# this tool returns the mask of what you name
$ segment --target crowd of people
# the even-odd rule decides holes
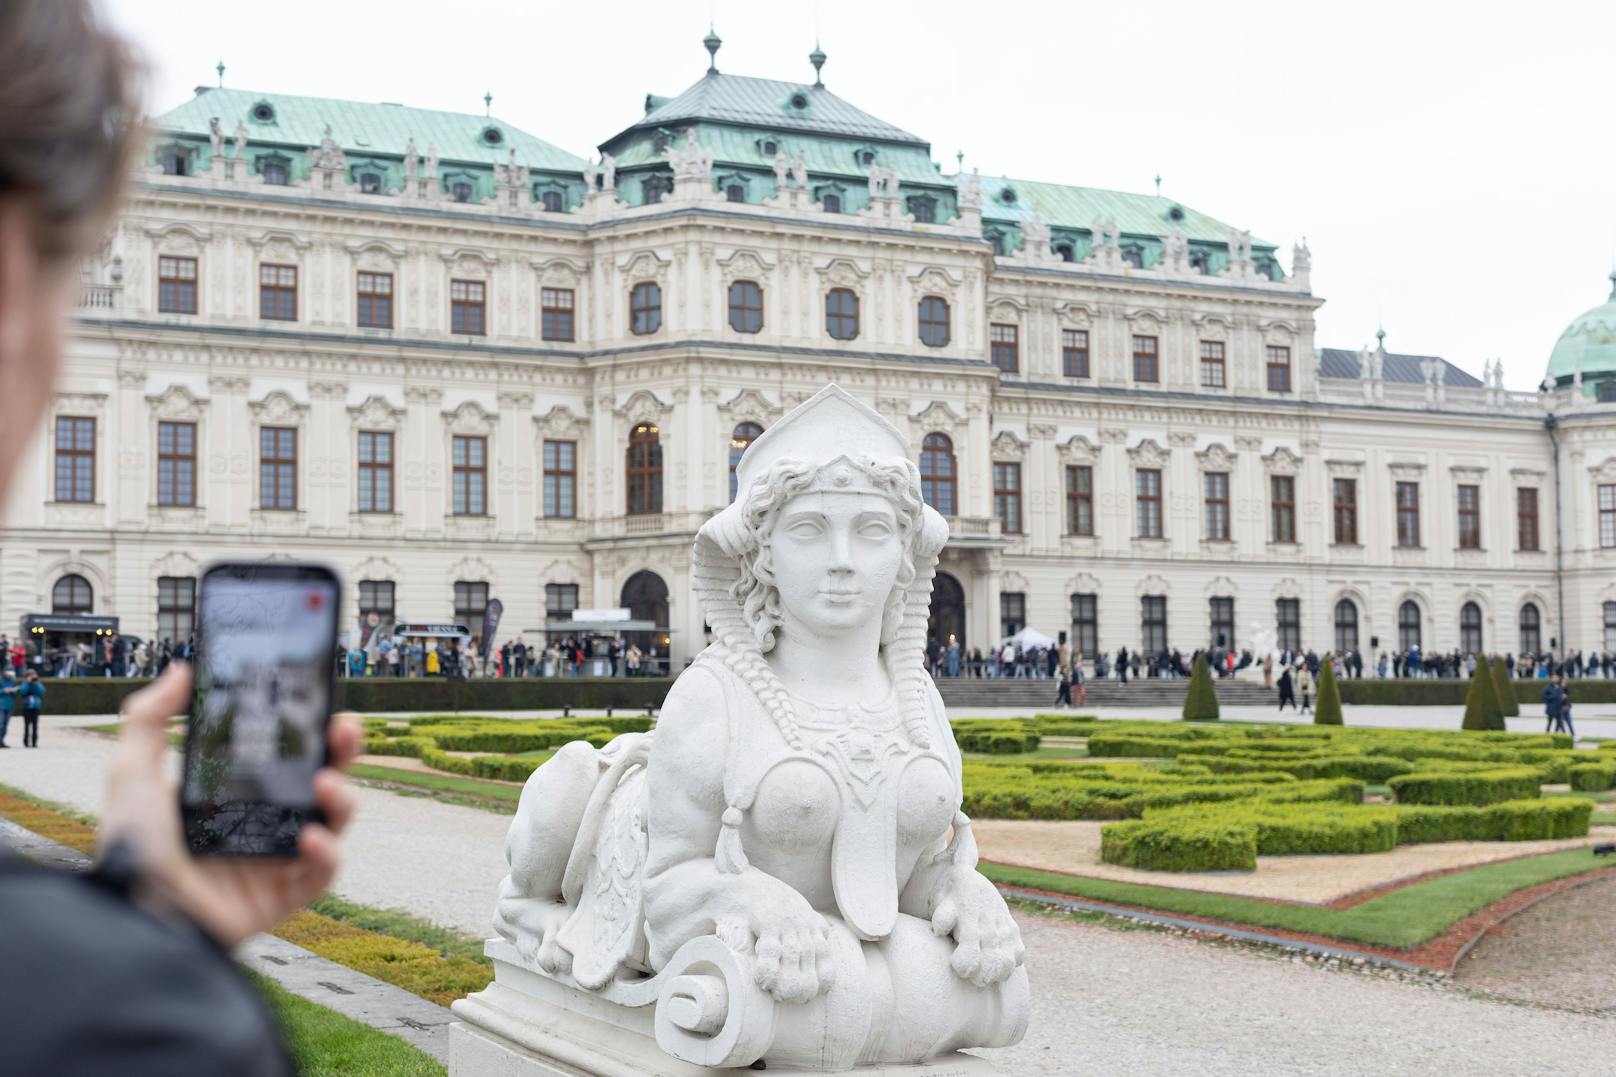
[[[189,658],[192,645],[190,639],[177,644],[167,639],[149,642],[132,636],[115,635],[47,643],[36,637],[11,639],[0,633],[0,667],[12,669],[19,678],[25,668],[43,677],[156,677],[172,662]]]
[[[567,636],[544,643],[528,643],[521,633],[486,654],[478,636],[465,639],[385,635],[371,646],[348,648],[338,646],[337,661],[339,674],[349,677],[546,677],[596,675],[609,676],[665,676],[668,672],[668,655],[653,642],[643,649],[638,643],[621,637]]]

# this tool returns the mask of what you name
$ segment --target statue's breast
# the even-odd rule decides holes
[[[912,846],[923,845],[945,834],[955,817],[957,785],[942,760],[932,755],[923,755],[911,759],[902,774],[899,784],[897,802],[897,827],[899,843]]]
[[[802,759],[788,759],[769,769],[760,784],[751,814],[751,824],[756,835],[773,849],[806,851],[820,848],[828,842],[834,832],[839,814],[841,798],[835,782],[821,765]]]

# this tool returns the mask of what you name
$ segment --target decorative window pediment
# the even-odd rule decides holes
[[[869,274],[851,260],[843,258],[835,258],[818,270],[823,288],[843,287],[858,290]]]
[[[1236,457],[1220,443],[1214,443],[1201,452],[1196,454],[1202,470],[1215,471],[1227,471],[1232,469],[1235,463]]]
[[[991,301],[989,308],[989,320],[1004,323],[1018,323],[1026,312],[1028,308],[1025,302],[1011,297],[1000,297]]]
[[[643,423],[655,423],[660,425],[672,410],[672,405],[662,401],[653,393],[648,390],[638,390],[633,393],[615,410],[617,415],[622,418],[631,426]]]
[[[1024,460],[1027,452],[1028,443],[1020,438],[1013,431],[1003,430],[995,436],[992,443],[992,454],[995,460]]]
[[[360,405],[348,409],[354,423],[368,430],[395,431],[402,428],[406,412],[404,408],[397,407],[380,394],[372,394]]]
[[[199,401],[185,385],[171,385],[159,394],[148,394],[147,399],[155,418],[168,421],[195,422],[200,421],[205,409],[205,401]]]
[[[487,436],[492,433],[496,424],[497,416],[491,414],[478,402],[469,400],[463,402],[451,411],[445,411],[449,432],[453,434],[473,436]]]
[[[564,438],[578,434],[589,422],[587,415],[578,415],[565,405],[556,405],[547,412],[534,417],[534,422],[543,435]]]
[[[1064,327],[1079,328],[1089,328],[1099,316],[1098,308],[1092,304],[1074,301],[1057,304],[1054,309],[1057,316]]]
[[[265,396],[263,400],[249,403],[249,407],[255,419],[260,423],[274,425],[294,425],[301,424],[307,414],[308,406],[293,399],[289,393],[284,390],[274,390]]]
[[[667,273],[668,262],[662,259],[655,251],[641,250],[620,261],[619,267],[625,280],[632,282],[651,280],[664,284]]]
[[[486,279],[496,264],[496,258],[486,251],[477,248],[457,247],[440,249],[439,253],[440,259],[447,265],[454,276],[465,278]]]
[[[1170,592],[1170,587],[1168,583],[1163,577],[1154,574],[1145,577],[1139,581],[1135,588],[1136,597],[1151,596],[1167,596]]]
[[[1298,473],[1302,463],[1301,459],[1285,447],[1281,446],[1273,450],[1264,460],[1266,469],[1270,474],[1283,475],[1294,475]]]
[[[727,257],[718,261],[726,285],[736,280],[753,280],[762,283],[763,278],[774,268],[757,252],[750,249],[738,249]]]
[[[1097,461],[1101,448],[1082,435],[1075,435],[1058,446],[1058,454],[1063,462],[1070,465],[1091,465]]]
[[[1128,455],[1134,467],[1139,468],[1162,468],[1169,459],[1169,453],[1152,438],[1147,438],[1138,445],[1128,450]]]
[[[958,444],[963,437],[967,429],[968,420],[956,412],[947,402],[933,401],[920,412],[909,417],[912,441],[917,445],[927,432],[941,432],[947,434]]]
[[[1153,332],[1169,324],[1165,311],[1155,308],[1142,307],[1132,309],[1126,312],[1125,317],[1135,330],[1148,329]]]
[[[738,393],[726,403],[719,404],[718,409],[725,418],[726,428],[742,422],[754,422],[768,429],[783,413],[783,409],[772,404],[759,392],[753,389],[746,389]]]

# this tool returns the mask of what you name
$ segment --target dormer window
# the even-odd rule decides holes
[[[737,182],[733,182],[725,186],[726,201],[733,203],[744,203],[746,200],[746,190],[743,184]]]
[[[1013,205],[1017,203],[1018,199],[1017,193],[1013,188],[1007,187],[1001,191],[1000,198],[1001,202],[1006,205]]]
[[[664,130],[660,130],[653,136],[653,151],[659,154],[664,153],[669,147],[671,140],[671,133]]]
[[[496,126],[490,125],[483,129],[479,137],[483,144],[492,147],[501,146],[505,140],[502,130]]]
[[[260,175],[264,184],[284,186],[289,184],[289,171],[288,162],[281,158],[270,158],[260,161]]]
[[[643,204],[651,204],[660,203],[665,195],[671,192],[671,184],[669,178],[663,175],[652,175],[641,181],[642,200]]]
[[[261,124],[273,124],[276,119],[276,114],[273,106],[268,101],[261,101],[254,104],[250,110],[249,115],[253,122]]]
[[[1175,204],[1167,212],[1168,219],[1176,223],[1184,221],[1185,213],[1183,207]]]
[[[1121,251],[1121,257],[1124,264],[1134,268],[1143,268],[1143,250],[1137,243],[1122,244]]]
[[[1192,271],[1201,274],[1206,274],[1210,272],[1210,257],[1208,251],[1197,248],[1191,250],[1189,256],[1189,263]]]
[[[907,202],[907,209],[917,223],[936,223],[936,200],[929,196],[919,195],[910,197]]]
[[[1600,403],[1616,403],[1616,380],[1603,380],[1598,383],[1596,389],[1596,401]]]
[[[995,230],[986,232],[986,237],[992,246],[993,252],[997,257],[1004,257],[1006,254],[1006,246],[1004,233]]]
[[[779,145],[775,140],[767,139],[762,142],[761,149],[764,155],[771,158],[779,151]]]
[[[383,193],[383,180],[380,174],[368,171],[360,174],[359,179],[360,191],[364,194],[376,195]]]
[[[176,149],[162,152],[159,156],[159,161],[164,175],[174,176],[186,176],[190,174],[188,156],[182,151]]]
[[[473,185],[468,180],[457,180],[450,185],[451,196],[456,203],[468,203],[472,201]]]
[[[822,195],[820,200],[823,211],[827,213],[840,214],[842,211],[842,205],[841,198],[838,194],[832,193],[826,193]]]
[[[806,94],[799,91],[792,94],[789,100],[790,107],[799,111],[807,109],[809,105],[809,100]]]
[[[558,213],[563,211],[564,205],[562,193],[555,190],[547,190],[541,193],[540,198],[544,211]]]
[[[1063,262],[1071,263],[1076,261],[1076,254],[1074,246],[1070,241],[1054,243],[1053,249]]]

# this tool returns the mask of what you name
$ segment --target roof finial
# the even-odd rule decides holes
[[[218,75],[218,85],[221,89],[223,85],[223,78],[226,70],[226,66],[221,58],[215,67]]]
[[[809,56],[810,61],[815,70],[815,82],[812,87],[819,90],[824,88],[821,70],[827,58],[817,39],[815,47]]]
[[[1612,284],[1611,300],[1616,302],[1616,268],[1613,269],[1609,276]]]
[[[1378,327],[1375,335],[1377,340],[1377,349],[1381,352],[1385,352],[1384,343],[1386,333],[1383,327]]]
[[[959,149],[956,151],[957,173],[963,173],[963,160],[965,155],[963,149]]]
[[[484,99],[485,105],[485,117],[491,115],[491,103],[493,98],[491,92],[492,91],[485,91]]]
[[[721,40],[711,23],[708,35],[703,39],[703,43],[710,56],[709,67],[706,73],[709,76],[714,76],[720,73],[716,66],[716,55],[722,44]]]
[[[1155,189],[1157,197],[1160,197],[1161,191],[1162,177],[1158,171],[1154,178]]]

